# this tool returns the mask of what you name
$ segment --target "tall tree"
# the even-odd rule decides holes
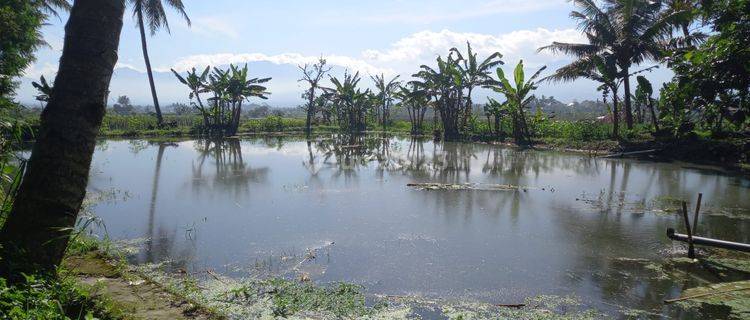
[[[543,79],[543,81],[560,82],[569,82],[581,78],[589,79],[599,83],[597,90],[602,92],[605,105],[608,96],[611,94],[613,105],[612,113],[613,129],[613,137],[618,139],[619,135],[620,113],[618,95],[621,80],[617,78],[619,73],[615,56],[608,53],[584,55],[577,60],[560,68],[551,75]]]
[[[437,57],[437,70],[427,65],[422,65],[419,72],[412,76],[418,79],[411,82],[416,85],[427,90],[428,94],[434,101],[435,111],[439,116],[442,123],[443,135],[446,140],[455,140],[460,138],[460,120],[464,112],[464,79],[458,65],[459,61],[452,52],[445,60],[441,57]]]
[[[636,91],[636,98],[641,102],[647,107],[649,108],[653,127],[655,131],[659,131],[658,119],[655,112],[654,108],[652,94],[653,96],[653,88],[650,82],[643,76],[638,76],[637,79],[638,85]]]
[[[96,139],[105,111],[108,88],[116,61],[125,5],[122,0],[75,0],[66,27],[64,47],[54,88],[49,103],[41,115],[41,126],[33,147],[27,170],[12,209],[0,233],[0,244],[2,255],[0,262],[0,274],[17,279],[21,272],[30,273],[53,270],[61,261],[85,194],[91,160],[95,147]]]
[[[129,0],[133,5],[133,11],[137,21],[140,32],[142,50],[155,110],[156,111],[157,121],[159,125],[163,125],[163,118],[156,91],[151,64],[148,52],[146,37],[146,23],[152,36],[162,27],[170,32],[169,26],[164,5],[161,0]],[[178,11],[190,26],[191,22],[185,11],[184,5],[182,0],[164,0],[167,5]]]
[[[533,91],[537,89],[538,82],[536,80],[546,68],[546,66],[542,67],[527,79],[525,75],[523,62],[521,59],[514,70],[514,83],[510,82],[501,67],[496,69],[498,80],[487,86],[499,93],[503,94],[507,100],[507,108],[509,108],[513,119],[513,127],[514,137],[517,144],[527,144],[531,143],[531,135],[525,113],[525,109],[534,98]]]
[[[320,88],[320,82],[331,69],[330,67],[326,67],[327,61],[321,57],[316,64],[306,64],[303,66],[298,66],[303,73],[302,79],[298,80],[301,82],[307,82],[309,88],[303,96],[308,100],[306,107],[306,120],[305,129],[308,136],[312,131],[312,122],[316,112],[316,90]]]
[[[471,44],[467,41],[467,52],[464,57],[457,48],[452,48],[451,52],[456,53],[458,60],[462,62],[458,65],[464,79],[464,85],[467,90],[466,99],[466,106],[464,112],[462,125],[465,127],[472,113],[472,108],[473,102],[471,97],[474,88],[489,85],[492,81],[491,75],[493,70],[499,66],[505,63],[501,60],[503,55],[498,52],[492,54],[481,62],[479,62],[477,54],[473,52]]]
[[[626,122],[629,129],[633,127],[630,86],[631,68],[648,60],[655,61],[661,58],[663,46],[677,24],[689,13],[684,11],[678,11],[663,15],[662,2],[658,1],[636,0],[604,0],[601,6],[595,0],[578,0],[573,3],[580,9],[572,12],[569,16],[578,22],[578,26],[587,38],[588,43],[565,43],[557,42],[539,49],[573,56],[577,59],[573,64],[586,59],[593,55],[600,55],[607,54],[615,57],[619,69],[617,78],[622,78],[624,86],[624,98]]]
[[[381,74],[382,75],[371,76],[371,78],[374,83],[377,90],[376,97],[379,105],[383,130],[387,130],[387,124],[389,120],[390,110],[394,100],[394,96],[401,83],[398,79],[401,76],[397,75],[390,80],[386,80],[385,75]]]

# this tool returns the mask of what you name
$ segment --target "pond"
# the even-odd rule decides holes
[[[474,143],[438,143],[405,137],[355,136],[334,135],[309,139],[290,137],[262,137],[220,141],[194,140],[169,142],[101,140],[93,160],[89,191],[113,195],[93,207],[113,239],[150,239],[133,259],[137,264],[170,260],[183,271],[210,270],[230,277],[303,276],[319,283],[346,281],[364,285],[368,293],[472,300],[507,304],[520,303],[527,297],[542,295],[578,296],[586,306],[614,314],[633,308],[663,314],[678,312],[664,306],[663,299],[677,297],[683,289],[701,284],[693,277],[655,277],[655,266],[665,257],[684,256],[684,247],[666,239],[667,227],[682,229],[682,219],[672,211],[680,198],[692,201],[702,192],[704,211],[698,227],[700,235],[750,243],[750,179],[719,170],[679,163],[660,163],[635,160],[593,158],[581,154],[528,150]],[[422,189],[407,185],[415,183],[472,184],[473,190]],[[492,185],[519,186],[508,190],[490,190]]]

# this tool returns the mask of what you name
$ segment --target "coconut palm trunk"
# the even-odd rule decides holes
[[[624,102],[625,116],[626,124],[628,129],[633,129],[633,117],[630,92],[630,81],[629,68],[625,67],[627,68],[623,68],[624,76]]]
[[[613,98],[613,136],[615,139],[619,139],[619,115],[620,117],[619,110],[619,103],[618,98],[616,92],[616,88],[613,88],[613,93],[614,91]]]
[[[156,91],[151,64],[148,52],[146,36],[144,21],[142,10],[137,10],[138,23],[141,39],[142,50],[147,73],[155,110],[157,118],[157,123],[160,127],[163,123],[163,118],[160,107]]]
[[[28,274],[53,270],[61,262],[85,195],[90,166],[98,132],[105,112],[106,98],[113,70],[118,58],[117,51],[122,27],[125,5],[122,0],[75,0],[65,30],[65,42],[51,99],[41,115],[41,124],[25,174],[12,209],[0,233],[0,244],[2,256],[0,260],[0,274],[16,280],[22,272]]]

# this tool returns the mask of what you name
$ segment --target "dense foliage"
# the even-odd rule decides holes
[[[703,43],[698,46],[679,49],[671,52],[668,62],[675,73],[674,79],[662,87],[660,103],[661,119],[674,135],[682,136],[693,131],[694,127],[700,130],[710,131],[714,136],[721,136],[729,132],[748,134],[750,102],[750,0],[718,0],[705,3],[698,11],[709,23],[714,33]]]
[[[253,97],[267,99],[268,92],[262,84],[268,82],[272,78],[249,78],[247,64],[242,69],[231,64],[229,69],[214,68],[212,73],[209,66],[199,74],[194,68],[184,77],[174,70],[172,70],[177,79],[191,90],[190,99],[196,101],[192,104],[202,115],[204,122],[204,130],[209,134],[230,136],[236,134],[240,125],[243,102]],[[203,92],[212,96],[207,99],[208,103],[204,105],[201,95]]]

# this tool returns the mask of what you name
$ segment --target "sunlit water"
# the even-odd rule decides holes
[[[99,143],[92,167],[89,189],[114,195],[92,208],[106,225],[110,237],[117,239],[148,239],[145,250],[134,259],[139,263],[169,261],[188,271],[211,270],[232,277],[268,276],[307,277],[319,283],[346,281],[363,284],[369,293],[479,300],[494,303],[519,303],[526,297],[541,295],[576,295],[587,305],[611,313],[628,307],[669,313],[661,300],[679,295],[682,289],[695,285],[688,276],[684,281],[657,279],[648,271],[623,262],[621,258],[659,260],[666,256],[681,255],[681,247],[665,237],[665,229],[683,225],[676,214],[659,212],[659,200],[668,197],[693,199],[702,191],[707,212],[698,225],[700,235],[750,243],[750,180],[732,174],[683,164],[590,158],[584,155],[539,151],[521,151],[507,147],[461,143],[437,143],[401,138],[357,138],[341,136],[307,140],[300,138],[251,138],[219,142],[193,141],[162,143],[139,141],[107,141]],[[406,185],[419,182],[502,184],[522,186],[520,191],[460,191],[420,190]]]

